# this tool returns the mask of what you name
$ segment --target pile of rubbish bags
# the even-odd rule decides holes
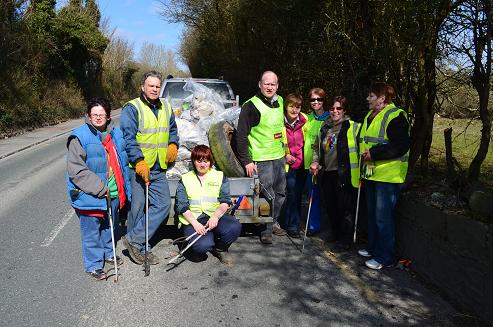
[[[223,121],[229,121],[236,127],[240,111],[240,107],[236,107],[225,109],[221,98],[216,92],[201,84],[190,81],[184,85],[183,90],[193,93],[182,101],[183,102],[173,109],[177,125],[180,145],[177,158],[175,164],[167,169],[167,177],[178,177],[194,168],[191,161],[191,150],[197,145],[202,144],[209,145],[207,134],[211,125]],[[173,104],[176,105],[176,98]]]

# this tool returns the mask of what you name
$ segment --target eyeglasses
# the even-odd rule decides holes
[[[322,98],[310,98],[310,102],[316,102],[314,101],[322,102],[325,100]]]
[[[93,118],[101,118],[103,119],[107,117],[107,115],[105,114],[91,114],[89,115]]]
[[[199,163],[206,163],[210,162],[209,160],[205,158],[200,158],[202,159],[196,159],[195,161]]]
[[[336,110],[340,111],[344,109],[341,107],[332,107],[328,110],[332,111]]]

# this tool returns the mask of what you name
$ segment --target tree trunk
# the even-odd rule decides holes
[[[477,181],[479,178],[481,166],[488,152],[491,136],[491,120],[488,108],[489,97],[491,86],[491,72],[492,50],[493,17],[491,0],[483,0],[486,17],[485,26],[477,25],[473,27],[475,29],[474,38],[475,53],[474,60],[474,70],[471,79],[472,83],[478,94],[479,98],[479,109],[482,126],[480,145],[477,153],[469,166],[468,175],[469,182]],[[480,24],[476,20],[475,24]],[[483,65],[483,55],[485,61]]]
[[[455,173],[452,150],[452,128],[450,127],[444,130],[444,136],[445,150],[447,169],[448,177],[450,178],[454,177]]]

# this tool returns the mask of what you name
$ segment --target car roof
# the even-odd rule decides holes
[[[226,83],[230,84],[227,81],[219,79],[198,78],[169,78],[171,79],[166,79],[162,82],[169,82],[167,81],[176,82],[186,82],[190,81],[195,82],[201,83],[199,82],[216,83]]]

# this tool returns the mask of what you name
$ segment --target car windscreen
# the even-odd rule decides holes
[[[184,99],[192,94],[191,92],[183,90],[184,85],[185,86],[186,82],[168,82],[165,86],[164,92],[163,93],[163,97],[175,99]],[[231,98],[230,92],[228,87],[226,83],[214,83],[198,82],[203,85],[204,85],[213,90],[224,100],[234,100],[234,98]]]

